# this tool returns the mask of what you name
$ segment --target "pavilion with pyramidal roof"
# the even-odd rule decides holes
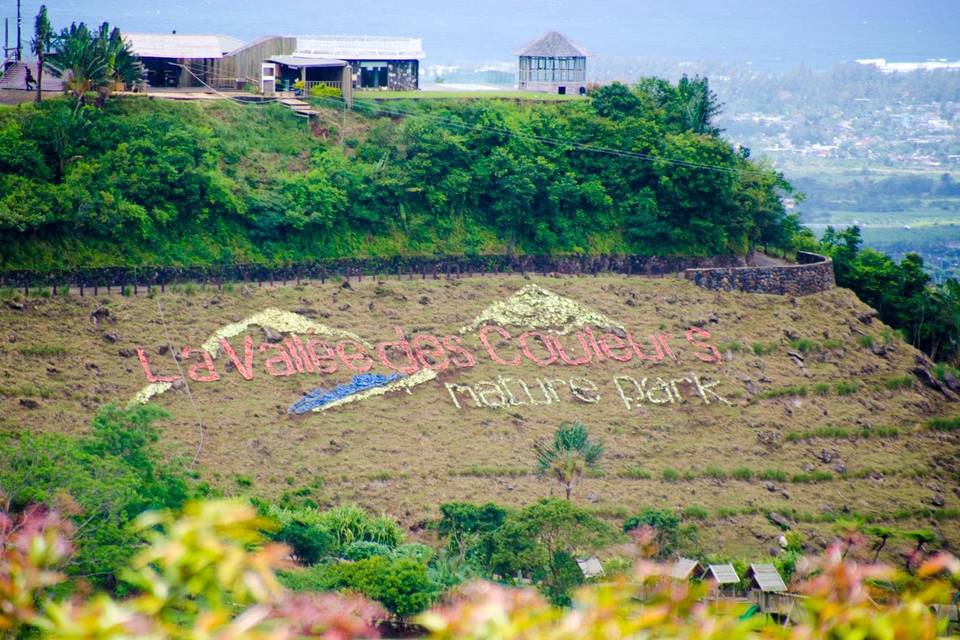
[[[518,86],[520,90],[550,93],[565,95],[584,95],[586,91],[586,58],[590,55],[587,51],[556,31],[550,31],[517,52],[519,59],[519,69]]]

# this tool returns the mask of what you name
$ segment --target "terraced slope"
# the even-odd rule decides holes
[[[574,499],[615,520],[646,506],[681,508],[700,525],[703,548],[713,552],[764,554],[780,532],[768,515],[784,518],[815,542],[824,541],[839,520],[857,516],[903,529],[933,528],[954,548],[960,544],[960,432],[930,429],[929,418],[960,415],[960,404],[923,385],[912,373],[919,353],[898,339],[848,290],[795,298],[704,291],[680,279],[596,278],[479,277],[460,280],[311,283],[283,288],[187,289],[150,296],[8,300],[0,307],[0,428],[74,432],[85,429],[95,408],[106,402],[127,403],[149,383],[137,347],[155,377],[191,375],[199,381],[157,383],[145,390],[173,415],[164,425],[172,454],[197,455],[202,478],[226,491],[276,496],[288,491],[310,496],[321,505],[353,501],[388,512],[416,530],[447,500],[494,501],[519,505],[561,491],[552,481],[534,477],[532,444],[566,420],[582,420],[607,447],[603,470],[577,487]],[[309,390],[347,384],[317,409],[297,416],[287,410]],[[205,343],[217,356],[205,365],[199,348]],[[397,370],[379,363],[377,344]],[[193,348],[179,364],[172,356],[186,346]]]

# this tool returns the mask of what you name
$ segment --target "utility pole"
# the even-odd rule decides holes
[[[22,58],[21,41],[21,29],[22,25],[21,8],[21,0],[17,0],[17,43],[16,58],[17,62],[20,62]]]

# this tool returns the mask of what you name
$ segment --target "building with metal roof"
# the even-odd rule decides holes
[[[351,67],[352,87],[360,89],[414,90],[419,88],[419,65],[425,56],[421,38],[382,36],[328,36],[296,36],[296,44],[293,55],[299,58],[325,58],[345,61]]]
[[[700,564],[695,560],[684,558],[679,558],[673,565],[670,572],[671,577],[678,580],[687,580],[693,577],[697,577],[701,569]]]
[[[179,87],[200,86],[213,82],[212,73],[214,62],[221,59],[230,52],[243,46],[244,42],[231,36],[216,34],[138,33],[124,33],[123,38],[129,44],[131,49],[140,59],[144,67],[148,85],[158,87]]]
[[[588,579],[605,576],[605,573],[601,563],[597,557],[592,556],[588,558],[577,558],[576,561],[584,577]]]
[[[586,58],[591,54],[559,32],[550,31],[528,44],[516,53],[519,57],[518,87],[522,90],[551,93],[563,95],[582,95],[586,93]]]
[[[703,579],[713,581],[720,585],[725,585],[740,584],[740,579],[732,564],[709,564],[703,575]]]
[[[765,593],[782,593],[787,591],[787,587],[783,579],[772,564],[751,564],[745,576],[751,586]]]

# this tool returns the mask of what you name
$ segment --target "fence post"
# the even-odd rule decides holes
[[[134,280],[133,287],[133,292],[135,296],[138,295],[138,286],[136,280]]]
[[[79,280],[78,284],[80,297],[84,297],[84,289],[83,280]]]
[[[52,297],[56,297],[57,295],[57,286],[55,282],[52,286]]]

